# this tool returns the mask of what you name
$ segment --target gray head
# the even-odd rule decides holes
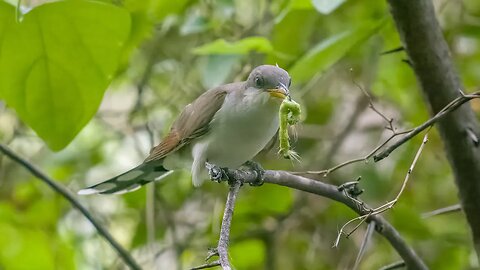
[[[253,87],[265,91],[269,92],[271,96],[280,98],[284,98],[289,95],[289,89],[291,82],[291,78],[287,71],[277,66],[267,65],[262,65],[255,68],[250,74],[246,82],[248,87]]]

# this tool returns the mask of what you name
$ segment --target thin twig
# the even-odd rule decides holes
[[[242,184],[242,181],[234,181],[230,186],[228,194],[221,226],[220,237],[218,242],[217,249],[218,254],[220,263],[223,270],[231,270],[229,259],[228,250],[230,234],[231,223],[233,215],[236,198]]]
[[[406,266],[405,262],[403,261],[397,261],[399,262],[395,262],[391,264],[385,266],[379,269],[380,270],[392,270],[402,268]]]
[[[369,158],[373,156],[376,152],[384,146],[392,139],[397,136],[411,131],[396,132],[393,123],[393,118],[388,117],[375,107],[373,100],[372,95],[353,79],[352,78],[352,82],[363,94],[368,102],[368,107],[383,119],[388,125],[386,129],[391,131],[392,135],[386,140],[378,146],[376,147],[369,153],[366,156],[349,160],[334,166],[328,169],[319,171],[307,171],[306,174],[321,174],[325,177],[332,172],[350,164],[365,161],[363,162],[367,162]],[[358,116],[359,113],[357,108],[354,115]]]
[[[131,269],[141,269],[139,265],[135,261],[131,255],[120,245],[100,223],[96,221],[96,220],[87,209],[80,204],[71,192],[46,175],[32,164],[15,153],[10,149],[6,146],[0,143],[0,151],[2,152],[11,159],[22,166],[30,172],[34,176],[41,180],[66,199],[86,217],[96,229],[101,236],[107,241],[123,260]]]
[[[362,92],[368,99],[369,104],[368,104],[370,109],[372,110],[378,115],[386,122],[389,124],[389,127],[386,128],[392,131],[393,133],[394,131],[393,122],[393,118],[390,118],[388,117],[375,107],[375,104],[374,106],[372,95],[366,90],[358,83],[354,80],[352,80],[353,84],[362,91]]]
[[[220,262],[218,261],[220,260],[216,260],[216,261],[209,263],[205,264],[195,267],[188,269],[191,270],[197,270],[211,268],[218,266],[221,266]]]
[[[448,104],[433,117],[428,120],[421,125],[415,128],[410,132],[392,145],[373,157],[374,161],[377,162],[389,156],[389,154],[409,140],[424,130],[430,127],[437,122],[445,117],[448,113],[453,111],[459,107],[463,104],[471,100],[471,99],[480,98],[480,92],[476,92],[472,94],[468,95],[463,94],[460,90],[461,95]]]
[[[354,109],[348,117],[348,122],[339,133],[335,136],[335,140],[331,143],[329,148],[326,152],[325,156],[328,157],[322,167],[327,167],[331,165],[331,162],[335,155],[341,147],[345,140],[351,132],[351,131],[355,126],[359,118],[363,112],[368,106],[368,100],[365,96],[361,96],[357,98],[356,104]]]
[[[422,214],[422,218],[429,218],[435,216],[449,213],[458,212],[462,210],[461,204],[456,204],[454,205],[453,205],[438,209]]]
[[[327,184],[320,181],[282,171],[273,171],[267,170],[264,174],[264,183],[275,184],[299,190],[331,199],[341,203],[353,210],[360,215],[364,215],[368,213],[366,209],[367,207],[364,203],[360,206],[349,197],[345,195],[344,190],[339,190],[338,186]],[[400,235],[398,231],[386,220],[381,215],[368,217],[368,221],[375,221],[376,224],[375,229],[379,234],[383,235],[411,269],[428,269],[422,260]],[[252,171],[236,170],[228,170],[227,172],[229,179],[239,179],[246,183],[258,183],[258,175]]]
[[[464,94],[460,91],[461,95],[448,104],[433,117],[415,128],[403,131],[393,131],[392,135],[376,147],[369,153],[363,157],[353,159],[343,162],[328,169],[317,171],[295,172],[290,172],[297,175],[312,174],[319,174],[325,176],[339,169],[348,165],[360,162],[367,162],[372,156],[375,162],[377,162],[385,158],[396,149],[424,130],[432,126],[437,122],[444,118],[447,114],[455,110],[463,104],[473,99],[480,98],[480,91],[478,91],[468,95]],[[404,135],[405,133],[406,135],[396,142],[378,154],[375,154],[394,138],[400,135]]]
[[[405,189],[411,174],[418,160],[418,159],[422,152],[425,145],[428,141],[428,131],[424,137],[422,142],[408,170],[400,190],[394,199],[376,208],[367,210],[367,213],[358,217],[354,218],[350,220],[342,226],[338,234],[335,242],[334,247],[338,246],[341,236],[344,235],[348,237],[359,228],[359,226],[365,222],[369,217],[382,213],[392,208],[398,201],[400,197]],[[345,233],[345,231],[348,226],[357,221],[359,221],[353,229],[349,233]]]
[[[402,46],[399,47],[385,51],[380,53],[380,55],[385,55],[394,53],[402,51],[404,51],[404,47]]]
[[[365,234],[364,238],[361,245],[355,261],[354,267],[351,269],[355,270],[358,269],[358,268],[367,248],[370,241],[375,230],[375,225],[376,227],[375,221],[371,221],[368,225]]]

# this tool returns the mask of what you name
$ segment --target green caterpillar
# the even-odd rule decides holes
[[[300,118],[301,110],[300,105],[289,97],[286,97],[283,101],[280,107],[279,114],[280,123],[279,132],[279,142],[280,146],[279,153],[286,159],[292,159],[299,160],[299,155],[295,151],[290,149],[291,147],[289,141],[288,126],[296,124]]]

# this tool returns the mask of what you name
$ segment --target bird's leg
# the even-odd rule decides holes
[[[226,172],[227,169],[226,168],[222,168],[214,164],[208,163],[210,162],[205,162],[205,165],[208,171],[209,177],[210,175],[210,180],[215,181],[219,183],[222,181],[227,181],[229,180],[228,175]]]
[[[257,177],[255,181],[250,183],[248,183],[252,186],[259,186],[263,185],[264,181],[264,177],[265,171],[262,166],[258,163],[251,160],[245,162],[244,166],[247,167],[256,173]]]

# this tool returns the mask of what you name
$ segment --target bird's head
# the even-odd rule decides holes
[[[267,65],[262,65],[255,68],[250,74],[247,80],[247,86],[248,88],[252,87],[262,92],[268,92],[271,97],[276,98],[282,100],[286,97],[290,97],[289,89],[291,82],[291,78],[287,71],[277,66]]]

